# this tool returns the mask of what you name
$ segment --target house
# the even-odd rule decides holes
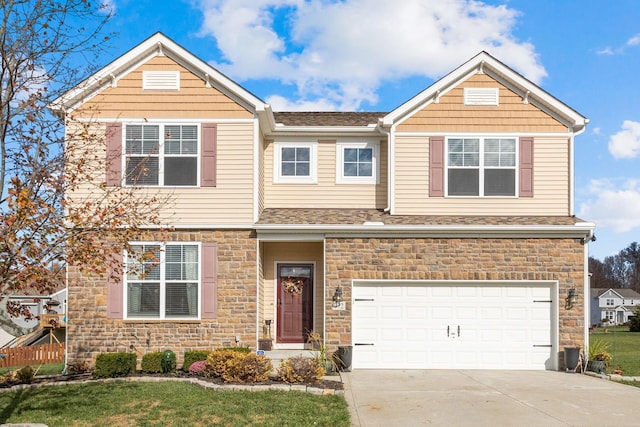
[[[635,315],[638,305],[640,305],[640,294],[631,289],[625,288],[611,288],[607,289],[599,288],[591,288],[591,325],[597,325],[602,324],[606,318],[609,325],[623,324],[629,321],[629,317]]]
[[[133,274],[84,280],[73,267],[69,273],[68,360],[93,362],[100,352],[174,350],[180,360],[188,349],[211,349],[238,343],[256,349],[262,337],[271,334],[274,349],[303,349],[309,331],[319,331],[330,351],[352,345],[354,369],[385,368],[562,369],[564,347],[586,347],[588,321],[586,263],[595,225],[574,216],[574,138],[585,130],[588,119],[483,51],[391,112],[279,112],[159,32],[120,57],[56,101],[55,108],[66,114],[70,138],[74,121],[90,122],[100,136],[95,151],[105,153],[105,174],[95,178],[109,185],[150,187],[173,199],[161,212],[171,231],[161,234],[153,227],[133,245],[136,251],[153,251],[161,261],[154,274],[143,277]],[[128,253],[113,254],[126,265]],[[145,161],[144,175],[136,168]]]

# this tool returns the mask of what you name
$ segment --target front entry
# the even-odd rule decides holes
[[[306,343],[308,332],[313,331],[313,281],[314,273],[312,264],[298,264],[289,263],[285,264],[277,264],[277,330],[276,343]]]

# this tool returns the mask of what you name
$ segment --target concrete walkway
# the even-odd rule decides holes
[[[585,375],[548,371],[460,371],[428,370],[421,371],[387,370],[356,370],[349,373],[342,373],[345,389],[345,396],[350,408],[353,426],[417,426],[421,425],[452,426],[616,426],[640,426],[640,388],[625,385]]]

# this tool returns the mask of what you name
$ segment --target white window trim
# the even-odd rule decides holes
[[[379,142],[375,141],[367,141],[363,142],[338,142],[336,145],[336,183],[341,184],[379,184]],[[372,177],[360,177],[344,176],[344,148],[371,148],[373,152],[372,167]]]
[[[273,179],[274,183],[291,184],[317,184],[317,142],[275,142],[274,145]],[[310,148],[310,172],[309,176],[282,176],[281,171],[281,154],[282,148]]]
[[[444,176],[445,188],[445,197],[450,198],[469,198],[473,199],[484,198],[514,199],[519,197],[519,182],[520,154],[519,139],[517,136],[509,135],[450,135],[445,138],[445,162],[444,160],[445,168]],[[515,172],[515,190],[513,196],[490,195],[485,197],[484,192],[484,173],[479,173],[479,193],[477,196],[455,195],[449,195],[449,151],[449,139],[473,139],[480,139],[479,154],[480,158],[478,167],[468,168],[473,169],[477,168],[481,171],[485,169],[484,160],[484,140],[497,138],[502,139],[515,139],[515,164],[514,168]]]
[[[202,251],[201,242],[194,242],[174,241],[170,242],[148,241],[137,241],[129,243],[132,245],[160,245],[161,258],[160,263],[163,264],[165,259],[165,250],[166,246],[175,245],[196,245],[198,248],[198,269],[197,310],[197,317],[166,317],[165,313],[166,305],[165,288],[166,290],[166,280],[164,268],[160,268],[160,299],[159,303],[160,309],[159,317],[142,317],[128,316],[128,284],[127,269],[128,253],[125,251],[123,258],[125,268],[123,272],[123,308],[123,319],[130,320],[156,321],[161,320],[182,321],[201,320],[202,298]],[[139,282],[137,279],[131,282]]]
[[[201,169],[202,147],[202,136],[201,123],[187,122],[143,122],[137,121],[135,122],[123,122],[121,147],[122,149],[122,162],[121,166],[122,176],[122,187],[129,187],[154,188],[169,188],[173,189],[184,188],[199,188],[201,185]],[[141,184],[131,185],[127,184],[126,167],[127,156],[129,156],[126,152],[126,127],[131,125],[154,126],[159,126],[159,132],[160,140],[158,149],[160,154],[158,156],[159,160],[158,173],[159,174],[158,185],[139,185]],[[196,185],[164,185],[164,138],[165,132],[164,130],[166,126],[196,126],[197,145],[196,160]]]

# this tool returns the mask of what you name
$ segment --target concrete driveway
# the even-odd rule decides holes
[[[625,385],[584,375],[549,371],[514,371],[374,370],[357,370],[343,375],[345,386],[345,396],[349,404],[353,426],[416,426],[421,425],[472,426],[640,426],[640,388]]]

